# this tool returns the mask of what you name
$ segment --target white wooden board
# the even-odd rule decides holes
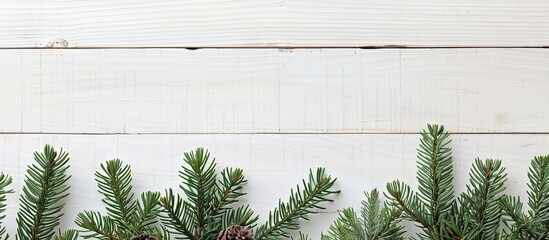
[[[51,133],[356,133],[415,133],[427,123],[443,123],[453,132],[535,132],[548,133],[549,128],[549,51],[544,49],[468,49],[400,50],[314,49],[290,50],[201,50],[193,51],[174,49],[110,50],[0,50],[0,132]]]
[[[225,0],[199,0],[181,1],[159,0],[77,1],[67,0],[23,0],[21,1],[0,1],[0,48],[54,47],[211,47],[336,46],[356,47],[365,46],[535,46],[549,46],[549,2],[545,0],[507,0],[475,1],[451,0],[447,1],[425,0],[397,0],[393,1],[363,0],[270,1],[262,0],[229,1]]]
[[[333,135],[319,134],[265,134],[218,135],[214,134],[188,135],[122,135],[100,136],[78,135],[38,135],[2,134],[0,138],[0,169],[14,177],[13,187],[18,192],[9,196],[6,224],[10,233],[15,233],[15,220],[17,205],[17,196],[23,183],[26,165],[32,163],[32,151],[41,150],[44,144],[52,144],[57,147],[62,147],[70,153],[71,193],[66,206],[66,215],[62,220],[62,228],[74,227],[73,220],[77,212],[87,209],[104,211],[94,180],[93,172],[99,168],[99,164],[109,159],[118,158],[132,165],[135,191],[156,190],[161,191],[169,187],[177,188],[180,182],[177,174],[184,152],[200,146],[209,148],[213,157],[217,158],[219,168],[233,166],[242,167],[249,182],[244,189],[249,193],[243,200],[248,203],[265,219],[268,212],[277,204],[278,198],[286,199],[291,188],[306,176],[309,168],[324,166],[331,175],[338,178],[337,187],[342,190],[333,204],[327,205],[327,211],[306,224],[303,230],[319,240],[318,234],[326,229],[336,215],[335,210],[350,206],[359,206],[365,190],[376,188],[384,191],[386,182],[399,178],[416,187],[415,173],[416,149],[419,142],[419,134],[337,134]],[[508,170],[508,192],[526,197],[526,174],[530,159],[536,155],[549,154],[549,135],[507,134],[455,135],[451,145],[454,149],[454,168],[457,193],[464,190],[469,168],[476,157],[502,159]]]

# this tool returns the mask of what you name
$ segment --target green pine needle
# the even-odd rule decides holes
[[[160,197],[160,192],[152,192],[148,191],[141,194],[140,200],[137,203],[137,208],[132,216],[131,225],[133,232],[139,233],[148,232],[152,230],[157,222],[157,217],[161,211],[159,203]]]
[[[328,235],[322,235],[320,239],[325,240],[388,240],[393,239],[397,240],[401,239],[404,232],[403,227],[399,226],[401,211],[396,208],[385,205],[382,208],[378,190],[376,188],[369,193],[365,193],[367,199],[362,202],[361,217],[359,218],[356,212],[351,208],[347,208],[340,212],[338,219],[331,225]]]
[[[78,232],[75,230],[71,230],[73,229],[63,232],[59,231],[59,233],[53,236],[52,240],[77,240],[78,238]]]
[[[51,146],[46,145],[43,152],[34,152],[35,164],[30,165],[27,171],[25,182],[20,199],[20,207],[16,221],[18,226],[16,238],[23,240],[50,240],[53,236],[55,232],[55,227],[59,225],[59,219],[63,215],[62,210],[64,204],[62,201],[68,194],[69,186],[65,183],[69,180],[70,176],[66,175],[66,171],[69,167],[68,163],[69,159],[68,154],[62,150],[58,153]]]
[[[221,173],[221,179],[217,178],[215,159],[210,160],[210,153],[201,147],[184,155],[184,164],[179,174],[183,181],[180,187],[186,198],[182,198],[179,194],[175,194],[172,189],[167,189],[165,195],[160,198],[162,209],[161,220],[175,237],[179,239],[214,239],[220,231],[228,226],[236,223],[250,227],[257,221],[257,217],[253,217],[253,211],[247,206],[242,206],[236,209],[232,207],[245,194],[241,189],[246,182],[242,169],[234,168],[226,168]]]
[[[321,205],[321,203],[333,201],[329,197],[333,194],[340,192],[331,189],[336,180],[331,178],[332,177],[326,174],[324,168],[318,168],[316,173],[310,172],[308,181],[303,180],[302,188],[298,185],[296,190],[292,189],[289,200],[285,203],[280,200],[277,208],[269,214],[269,220],[257,229],[254,239],[259,240],[266,239],[264,240],[278,239],[282,237],[286,238],[290,238],[289,230],[297,230],[299,227],[299,219],[309,220],[307,216],[311,213],[316,213],[315,209],[325,209]]]
[[[529,169],[528,175],[529,181],[528,186],[529,190],[528,193],[529,199],[528,204],[531,209],[529,213],[533,218],[537,218],[542,217],[544,222],[549,221],[549,155],[544,156],[537,156],[531,161],[531,165]]]
[[[188,167],[184,167],[180,172],[180,177],[184,179],[185,184],[179,185],[186,195],[188,201],[194,210],[195,214],[194,223],[198,231],[196,236],[200,239],[203,234],[202,230],[204,229],[212,211],[211,203],[216,202],[215,200],[217,189],[216,180],[217,182],[216,166],[215,159],[210,162],[209,158],[210,154],[202,148],[198,148],[195,152],[185,153],[185,161]]]
[[[85,211],[78,214],[75,223],[80,227],[84,229],[80,231],[85,239],[92,238],[106,240],[115,240],[122,239],[119,233],[119,229],[116,222],[108,216],[102,216],[99,212],[89,211]]]
[[[180,186],[185,196],[183,197],[176,193],[171,189],[166,190],[165,195],[160,198],[160,203],[162,207],[161,221],[176,239],[207,240],[214,239],[220,231],[232,225],[239,225],[251,228],[255,227],[258,219],[248,205],[238,207],[234,206],[243,195],[242,188],[246,181],[241,169],[226,168],[221,173],[221,178],[217,179],[215,159],[210,160],[208,151],[202,148],[197,148],[196,150],[185,154],[185,162],[180,173],[183,182]],[[314,175],[311,171],[308,182],[303,181],[302,189],[298,186],[297,191],[292,190],[289,203],[280,203],[278,208],[271,215],[270,220],[259,228],[256,232],[256,239],[276,239],[282,236],[289,238],[288,230],[294,230],[298,228],[298,219],[307,219],[308,213],[314,213],[314,209],[323,209],[321,203],[331,201],[328,196],[337,192],[329,190],[336,181],[326,174],[323,168],[319,168]]]
[[[421,144],[418,150],[418,170],[417,174],[418,186],[418,192],[414,193],[409,186],[397,180],[387,184],[389,204],[403,212],[403,217],[413,221],[424,231],[416,236],[420,239],[463,239],[480,240],[496,238],[502,214],[498,202],[501,198],[505,189],[506,174],[500,160],[476,160],[470,173],[470,182],[467,186],[467,191],[455,199],[454,194],[451,149],[447,146],[450,142],[448,133],[444,131],[444,127],[436,125],[428,125],[427,129],[422,132]]]
[[[230,209],[224,213],[221,219],[221,229],[225,229],[232,225],[238,225],[245,226],[249,228],[253,228],[256,227],[259,216],[254,216],[254,211],[250,209],[251,208],[247,205],[241,206],[235,209]]]
[[[416,222],[418,226],[422,228],[425,233],[419,237],[430,237],[437,240],[437,229],[432,225],[428,222],[429,217],[429,213],[426,206],[420,200],[415,192],[413,192],[409,186],[397,180],[396,180],[387,184],[387,190],[388,194],[386,196],[388,200],[390,205],[395,207],[400,210],[403,214],[403,218]]]
[[[464,205],[461,207],[465,209],[465,217],[471,221],[471,228],[469,232],[477,232],[475,239],[493,239],[497,234],[502,214],[501,209],[498,205],[499,200],[503,195],[502,193],[505,189],[506,175],[504,172],[505,168],[501,167],[501,160],[494,160],[490,159],[483,161],[476,159],[469,175],[471,181],[467,186],[467,190],[463,197]]]
[[[454,199],[451,148],[447,146],[451,142],[448,132],[445,131],[443,126],[429,124],[421,133],[420,145],[418,151],[417,171],[418,189],[417,193],[413,192],[409,186],[403,183],[396,181],[387,184],[388,196],[390,204],[404,213],[404,218],[411,220],[417,223],[424,233],[417,236],[424,238],[440,239],[440,230],[444,222],[444,215],[447,214],[451,207]]]
[[[310,240],[309,236],[308,235],[301,232],[299,232],[299,236],[298,240]],[[291,237],[292,240],[295,240],[293,239],[295,238]]]
[[[531,162],[528,174],[529,181],[528,186],[528,205],[530,208],[527,213],[522,212],[523,205],[519,197],[505,196],[499,201],[500,208],[503,209],[505,219],[512,224],[506,224],[505,235],[505,239],[516,239],[520,240],[535,239],[549,239],[549,155],[535,157]]]
[[[247,182],[244,178],[243,171],[242,169],[225,168],[221,173],[222,179],[218,181],[218,189],[215,194],[214,201],[211,211],[212,211],[211,217],[215,218],[220,217],[222,212],[231,204],[238,202],[238,199],[246,194],[242,191],[243,185]]]
[[[183,200],[179,194],[174,194],[172,188],[165,191],[165,195],[160,198],[160,203],[163,208],[163,213],[161,216],[161,220],[163,224],[167,226],[171,233],[175,235],[177,239],[190,239],[194,240],[199,238],[195,238],[195,231],[194,227],[195,219],[195,211],[192,206],[188,202]]]
[[[104,197],[101,201],[106,205],[107,215],[102,215],[98,212],[86,211],[78,214],[75,223],[83,229],[79,230],[84,238],[91,238],[121,240],[134,236],[146,233],[150,235],[155,235],[160,238],[164,235],[158,225],[157,217],[161,210],[159,205],[160,197],[160,193],[156,192],[145,192],[140,195],[140,199],[136,200],[132,191],[133,188],[131,184],[132,179],[130,165],[125,165],[118,159],[114,159],[100,165],[102,172],[97,171],[95,174],[99,191]]]
[[[449,135],[445,130],[443,126],[435,125],[428,125],[428,129],[423,131],[420,146],[418,150],[418,163],[417,179],[419,183],[417,196],[428,211],[427,219],[421,219],[426,222],[430,228],[436,229],[440,227],[442,215],[449,211],[454,198],[451,149],[447,145],[452,141],[448,139]]]
[[[5,218],[5,214],[3,213],[6,211],[7,203],[6,205],[7,197],[6,199],[7,194],[15,192],[12,190],[6,188],[12,183],[12,179],[10,176],[3,174],[5,173],[0,173],[0,239],[5,239],[9,238],[9,234],[6,233],[6,230],[1,221]]]
[[[132,187],[131,184],[132,179],[130,166],[128,165],[123,166],[122,160],[117,159],[106,161],[106,165],[102,164],[100,166],[103,172],[96,172],[95,174],[99,192],[105,197],[101,200],[106,206],[109,216],[117,221],[121,224],[124,224],[130,222],[130,217],[134,212],[136,208],[136,203],[133,199]]]

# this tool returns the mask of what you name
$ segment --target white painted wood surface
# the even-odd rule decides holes
[[[376,188],[384,191],[386,182],[399,178],[416,187],[415,173],[416,149],[419,142],[419,134],[251,134],[229,135],[225,134],[173,135],[39,135],[1,134],[0,139],[0,169],[14,177],[13,189],[19,190],[8,197],[7,226],[10,233],[15,233],[15,219],[17,207],[17,196],[23,183],[25,167],[33,162],[32,153],[43,148],[43,144],[52,144],[57,147],[61,146],[70,153],[71,192],[66,205],[66,214],[62,219],[63,228],[74,227],[73,221],[77,212],[87,209],[105,211],[99,201],[101,197],[97,192],[93,174],[100,164],[108,159],[119,158],[132,165],[135,191],[156,190],[161,191],[169,187],[177,188],[180,182],[177,172],[182,163],[183,153],[199,146],[207,147],[218,162],[218,167],[237,166],[244,169],[248,182],[245,189],[249,194],[243,200],[251,205],[264,220],[280,198],[286,199],[290,189],[307,175],[309,168],[324,166],[332,176],[338,178],[337,187],[342,190],[333,204],[327,205],[327,211],[306,224],[303,230],[319,240],[320,231],[325,231],[336,215],[335,210],[350,206],[359,206],[365,190]],[[549,135],[531,134],[472,134],[455,134],[451,136],[454,155],[454,168],[457,193],[464,190],[469,168],[476,157],[502,159],[508,170],[508,193],[526,197],[526,174],[530,159],[535,155],[548,154]]]
[[[0,132],[47,133],[374,133],[416,133],[428,122],[444,123],[451,132],[491,133],[522,132],[549,133],[549,112],[545,110],[549,103],[549,49],[467,49],[399,50],[313,49],[289,50],[201,50],[193,51],[173,49],[112,50],[0,50],[0,101]]]
[[[342,192],[321,216],[306,224],[303,230],[316,240],[336,216],[336,210],[349,206],[359,206],[363,191],[376,187],[383,191],[386,182],[398,178],[415,186],[415,158],[419,135],[415,134],[428,123],[443,123],[453,134],[457,191],[463,191],[469,167],[475,157],[503,159],[509,173],[508,192],[525,198],[528,162],[534,155],[549,154],[549,50],[540,47],[549,46],[549,0],[456,1],[410,0],[383,1],[371,0],[263,1],[199,0],[179,1],[157,0],[81,1],[61,0],[0,1],[0,169],[16,178],[12,187],[18,192],[9,197],[8,231],[14,235],[17,200],[27,165],[32,162],[32,153],[47,144],[63,147],[71,153],[72,188],[62,223],[63,228],[73,227],[76,213],[85,209],[103,210],[92,173],[107,159],[120,158],[133,166],[135,190],[159,190],[178,186],[177,167],[181,165],[183,152],[202,146],[209,148],[222,166],[244,167],[248,182],[246,200],[264,219],[280,197],[286,199],[290,189],[314,167],[323,166],[335,177]],[[418,47],[427,49],[362,49],[358,47]],[[211,48],[192,51],[184,48]],[[32,48],[76,48],[72,49],[36,49]]]
[[[0,2],[0,47],[174,47],[200,47],[209,46],[220,47],[325,46],[381,46],[394,45],[417,46],[549,46],[549,2],[545,0],[507,0],[475,1],[398,0],[394,1],[362,0],[271,1],[265,0],[224,1],[216,0],[192,0],[182,1],[160,0],[79,1],[67,0],[22,0]]]

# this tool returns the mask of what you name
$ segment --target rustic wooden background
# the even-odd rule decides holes
[[[348,206],[359,206],[364,191],[376,187],[383,191],[386,182],[397,178],[415,185],[415,158],[419,137],[417,133],[429,123],[443,123],[452,134],[458,191],[463,191],[469,167],[476,157],[502,159],[509,175],[508,192],[526,197],[526,170],[533,155],[549,154],[549,48],[549,2],[545,0],[436,1],[432,0],[317,0],[313,1],[213,0],[187,1],[149,0],[90,1],[56,0],[0,1],[0,169],[14,177],[13,189],[21,189],[26,166],[32,162],[32,153],[47,144],[62,147],[71,153],[71,192],[62,221],[62,228],[74,227],[75,214],[85,209],[102,210],[92,173],[107,159],[118,158],[132,165],[136,192],[148,189],[159,190],[178,186],[177,168],[181,165],[183,152],[202,146],[210,149],[221,166],[243,167],[249,181],[245,200],[265,219],[280,197],[286,199],[290,189],[313,168],[324,165],[335,178],[342,192],[325,211],[304,225],[303,231],[317,239],[335,217],[336,210]],[[7,221],[8,231],[14,235],[18,193],[10,195]]]

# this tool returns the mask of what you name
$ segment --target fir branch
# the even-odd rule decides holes
[[[136,203],[133,199],[133,196],[131,183],[132,179],[130,166],[128,165],[123,166],[122,160],[117,159],[106,161],[106,164],[101,164],[102,173],[98,171],[95,173],[97,184],[99,191],[104,197],[101,201],[106,204],[106,208],[109,215],[114,220],[119,222],[119,224],[124,225],[131,222],[131,217],[134,213],[136,207]]]
[[[425,219],[428,219],[428,211],[420,200],[417,196],[411,189],[409,186],[397,180],[389,183],[386,186],[388,194],[386,196],[391,206],[395,207],[404,213],[404,217],[419,224],[426,234],[431,235],[436,229]]]
[[[443,126],[435,125],[428,125],[428,130],[421,133],[422,137],[420,147],[418,150],[418,163],[417,179],[419,184],[418,189],[418,197],[428,210],[429,214],[424,220],[435,229],[440,228],[442,215],[449,211],[454,198],[453,183],[451,150],[447,145],[452,141],[448,139],[449,135],[445,130]]]
[[[299,238],[296,240],[310,240],[309,236],[308,235],[301,232],[299,232]],[[294,240],[293,236],[291,239]]]
[[[372,235],[374,235],[377,231],[377,227],[380,220],[380,214],[381,214],[380,210],[381,206],[380,207],[379,193],[377,189],[373,189],[370,193],[365,193],[366,197],[366,200],[363,200],[362,203],[361,213],[362,217],[361,222],[364,227],[362,231],[362,236],[358,235],[358,239],[372,239]],[[368,238],[366,236],[364,235],[368,235]]]
[[[247,207],[234,210],[229,205],[236,203],[240,197],[246,194],[242,192],[242,185],[246,183],[242,170],[238,168],[226,168],[221,173],[221,179],[217,179],[215,158],[210,161],[210,155],[208,151],[202,148],[197,148],[196,150],[185,154],[185,163],[178,175],[184,180],[180,187],[186,195],[186,200],[184,200],[178,195],[176,196],[171,189],[166,191],[166,196],[161,197],[162,213],[161,221],[176,235],[185,239],[210,239],[215,238],[220,231],[226,227],[227,222],[238,222],[242,224],[254,224],[257,218],[252,218],[253,212]]]
[[[161,212],[159,203],[160,197],[160,193],[148,191],[141,194],[140,201],[137,201],[137,208],[134,215],[132,222],[133,232],[136,233],[150,232],[154,227],[153,227],[157,222],[156,218],[159,214]]]
[[[339,217],[330,227],[328,235],[321,235],[322,240],[393,240],[403,239],[402,235],[404,232],[403,227],[398,225],[401,211],[385,204],[382,208],[378,190],[374,188],[371,192],[365,193],[366,199],[362,201],[361,216],[360,219],[352,208],[348,208],[339,213]]]
[[[522,212],[522,203],[518,197],[505,196],[499,201],[499,205],[505,214],[505,218],[512,221],[511,227],[506,223],[507,230],[505,233],[508,239],[549,239],[549,155],[535,157],[531,162],[528,174],[529,181],[527,194],[529,198],[528,203],[530,209],[527,214]]]
[[[231,204],[238,202],[238,198],[245,195],[242,191],[243,183],[244,185],[247,181],[244,179],[243,170],[238,168],[235,169],[231,168],[225,168],[221,173],[222,179],[218,181],[219,186],[214,199],[213,207],[211,208],[211,212],[210,217],[216,218],[221,216],[223,211],[221,210],[226,210],[226,207]]]
[[[308,183],[303,180],[303,190],[301,190],[298,184],[296,192],[292,189],[288,203],[284,203],[279,200],[279,203],[277,208],[269,214],[269,220],[258,228],[255,235],[255,240],[270,239],[277,239],[280,237],[290,238],[288,230],[296,230],[299,226],[298,219],[303,219],[308,220],[308,213],[314,213],[313,209],[324,209],[320,204],[324,202],[331,202],[332,200],[327,198],[331,195],[340,192],[330,190],[336,180],[331,178],[329,175],[326,175],[324,168],[318,168],[315,174],[310,171]]]
[[[345,208],[340,212],[338,217],[335,221],[329,228],[328,235],[321,235],[321,240],[366,240],[365,231],[354,209],[350,208]]]
[[[171,189],[166,190],[165,196],[161,196],[160,203],[162,207],[161,221],[177,238],[194,240],[213,239],[224,229],[233,225],[239,225],[249,228],[253,228],[258,219],[248,205],[235,208],[231,205],[237,202],[239,197],[243,196],[242,186],[246,181],[241,169],[227,168],[221,172],[221,177],[218,181],[215,169],[215,159],[209,162],[209,153],[201,147],[185,155],[185,162],[179,175],[184,181],[180,186],[186,196],[185,200]],[[324,174],[324,169],[318,169],[315,177],[311,170],[309,183],[303,182],[303,190],[298,186],[297,192],[292,191],[289,203],[280,203],[279,207],[271,215],[271,219],[256,231],[257,239],[272,239],[281,236],[288,236],[287,230],[297,229],[297,219],[307,219],[307,215],[316,208],[323,209],[319,204],[331,200],[326,197],[331,194],[338,192],[329,190],[336,180]]]
[[[162,225],[159,225],[161,226],[154,228],[157,230],[154,232],[158,233],[158,236],[160,240],[172,240],[170,232],[166,226]]]
[[[238,198],[246,194],[242,191],[243,184],[247,182],[244,177],[242,169],[236,168],[225,168],[221,173],[221,179],[217,181],[215,188],[215,194],[212,200],[212,203],[209,203],[207,216],[202,237],[207,239],[214,237],[219,233],[220,229],[224,229],[237,223],[228,225],[224,225],[224,218],[226,214],[232,212],[232,210],[229,206],[234,203],[238,202]],[[251,225],[238,224],[243,226],[252,227]],[[253,215],[253,212],[249,208],[249,209]]]
[[[77,215],[76,224],[82,228],[81,233],[84,238],[95,238],[117,240],[125,240],[126,238],[141,234],[154,235],[158,234],[157,221],[156,217],[160,212],[159,199],[160,201],[160,193],[156,192],[146,192],[141,194],[140,200],[135,200],[131,183],[132,179],[130,165],[125,165],[118,159],[114,159],[100,165],[102,172],[98,171],[95,174],[99,192],[105,197],[101,200],[106,206],[107,212],[107,216],[101,216],[101,213],[86,211]]]
[[[180,188],[184,191],[191,206],[195,210],[196,214],[193,220],[196,227],[195,229],[196,234],[195,238],[200,239],[206,224],[207,219],[209,219],[211,211],[210,205],[215,197],[217,188],[216,185],[215,158],[210,164],[209,159],[210,153],[202,148],[198,148],[193,152],[185,153],[185,160],[187,167],[184,166],[182,171],[180,171],[180,177],[184,179],[184,184],[180,185]]]
[[[236,225],[245,226],[249,228],[254,228],[259,218],[258,216],[254,216],[254,211],[249,208],[249,204],[244,206],[241,206],[235,209],[231,209],[227,211],[225,211],[221,218],[221,228],[223,229],[227,228],[232,225]]]
[[[382,210],[381,217],[382,215],[381,226],[377,229],[376,234],[372,235],[371,239],[403,239],[402,236],[404,233],[404,227],[399,225],[401,221],[401,216],[402,212],[398,209],[390,207],[386,204]]]
[[[380,239],[403,239],[402,235],[404,232],[403,227],[398,225],[402,212],[402,211],[397,208],[393,208],[386,204],[381,209],[381,203],[377,189],[373,189],[370,193],[366,193],[366,200],[362,202],[363,206],[362,211],[363,221],[362,221],[365,227],[365,234],[369,240]]]
[[[80,227],[84,229],[82,237],[86,238],[93,238],[105,240],[122,240],[123,238],[118,235],[119,230],[117,225],[115,221],[108,216],[103,216],[98,212],[89,211],[85,211],[82,213],[78,213],[75,223]]]
[[[68,191],[69,187],[66,183],[70,177],[66,175],[66,171],[70,166],[66,164],[69,160],[68,154],[62,150],[58,154],[51,146],[46,145],[42,153],[34,152],[34,158],[36,163],[29,166],[27,172],[25,182],[20,199],[20,207],[16,221],[18,225],[16,238],[24,240],[50,240],[54,234],[54,228],[59,224],[59,220],[63,213],[61,212],[64,205],[61,200],[68,196]]]
[[[190,204],[182,199],[179,194],[175,195],[172,189],[167,189],[165,195],[160,198],[160,203],[163,208],[161,217],[161,221],[170,229],[171,229],[170,233],[176,234],[178,236],[182,239],[198,240],[199,238],[195,237],[194,225],[195,221],[196,212]]]
[[[472,220],[466,215],[466,211],[468,211],[471,207],[469,201],[464,201],[465,197],[464,194],[461,194],[456,201],[453,202],[451,209],[447,215],[444,227],[440,232],[443,239],[475,239],[476,235],[478,235],[480,227],[472,224]]]
[[[12,190],[7,188],[12,182],[12,178],[4,173],[0,173],[0,239],[5,239],[9,238],[9,234],[6,233],[6,230],[1,221],[5,218],[4,211],[5,213],[7,205],[6,203],[6,199],[7,201],[6,195],[15,192]]]
[[[443,126],[428,124],[427,129],[422,131],[418,153],[417,168],[418,192],[414,193],[408,185],[396,181],[387,184],[388,196],[390,204],[396,207],[404,213],[404,217],[416,222],[423,229],[423,234],[418,235],[419,238],[441,239],[443,232],[446,216],[451,209],[454,200],[451,148],[447,146],[451,142],[448,132],[445,131]]]
[[[529,169],[528,176],[529,180],[528,187],[529,188],[528,192],[529,199],[528,204],[531,210],[529,215],[533,218],[542,217],[544,222],[549,220],[549,155],[544,156],[537,156],[531,161],[531,165]]]
[[[71,229],[64,232],[59,231],[59,233],[53,236],[52,240],[77,240],[78,238],[78,232],[75,230],[74,230]]]
[[[481,239],[490,239],[495,236],[498,229],[501,217],[501,209],[498,205],[499,200],[503,195],[502,193],[505,189],[506,174],[504,172],[505,168],[501,167],[501,161],[489,159],[485,161],[481,161],[480,159],[476,159],[469,175],[470,179],[470,183],[467,187],[467,193],[463,196],[468,203],[466,217],[472,220],[475,226],[478,226],[478,237]]]
[[[511,231],[507,233],[506,238],[511,239],[528,239],[529,238],[536,239],[536,235],[530,230],[531,219],[522,212],[523,203],[520,201],[520,197],[503,196],[498,203],[503,212],[502,218],[504,219],[505,227]],[[512,221],[514,224],[510,227],[506,222]],[[523,237],[528,236],[527,238]]]

